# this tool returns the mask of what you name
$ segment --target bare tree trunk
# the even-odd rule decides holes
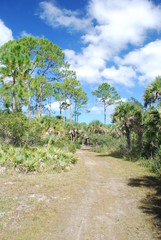
[[[16,108],[15,95],[15,90],[13,89],[13,101],[12,105],[13,103],[12,108],[13,112],[15,112]],[[13,87],[14,88],[15,82],[15,78],[13,78]]]
[[[78,124],[78,119],[79,115],[78,110],[78,106],[77,109],[77,122]]]
[[[40,118],[42,115],[42,86],[40,86]]]
[[[126,137],[127,143],[127,147],[130,152],[131,147],[131,143],[130,134],[130,130],[128,126],[127,125],[126,123],[125,125]]]
[[[40,85],[40,118],[42,115],[42,87],[41,83],[42,73],[42,66],[41,68],[41,72]]]
[[[139,152],[142,148],[142,139],[143,135],[142,130],[139,129],[138,132],[138,146]]]
[[[106,127],[106,102],[104,102],[104,124]]]
[[[31,105],[30,107],[31,103],[30,88],[30,81],[28,81],[28,90],[29,94],[28,101],[28,108],[29,120],[31,117]]]
[[[60,113],[60,118],[62,114],[62,112],[61,101],[59,101],[59,105]]]
[[[19,107],[18,111],[22,113],[22,106],[23,104],[22,103],[23,101],[21,96],[19,103]]]
[[[50,117],[51,115],[51,95],[50,97]]]
[[[71,95],[70,97],[70,123],[72,123],[72,108],[71,99]]]
[[[37,114],[36,115],[38,116],[36,116],[38,119],[39,109],[39,96],[37,94],[36,99],[36,110]]]
[[[75,115],[74,113],[75,117],[75,122],[76,122],[77,110],[77,106],[75,101]]]
[[[67,118],[66,117],[66,107],[65,110],[65,123]]]

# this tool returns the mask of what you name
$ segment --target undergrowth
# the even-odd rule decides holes
[[[76,163],[77,159],[71,152],[65,152],[54,147],[50,146],[39,147],[29,148],[22,148],[9,145],[9,146],[4,145],[3,147],[1,144],[0,149],[0,165],[1,167],[5,167],[6,171],[7,172],[12,170],[19,173],[40,172],[50,172],[48,173],[66,171],[70,169],[72,165]]]

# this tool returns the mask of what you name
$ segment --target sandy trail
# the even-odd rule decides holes
[[[93,153],[88,150],[79,150],[77,154],[79,161],[75,168],[70,172],[54,176],[28,176],[14,177],[4,176],[0,179],[1,187],[1,197],[4,202],[8,199],[12,198],[13,207],[8,210],[8,220],[1,225],[3,230],[0,239],[27,240],[107,240],[146,240],[161,239],[160,224],[160,213],[157,212],[160,207],[160,197],[158,189],[158,183],[152,175],[148,173],[146,169],[141,168],[134,163],[127,162],[109,155],[97,154]],[[154,200],[157,195],[157,200],[154,207]],[[5,214],[5,207],[3,211]]]
[[[68,207],[69,214],[64,214],[64,218],[62,222],[62,229],[61,233],[59,232],[55,239],[69,240],[113,240],[117,239],[122,240],[129,239],[133,240],[135,239],[144,240],[159,239],[155,231],[152,226],[150,217],[142,212],[139,208],[142,198],[146,197],[147,189],[133,189],[128,184],[129,179],[135,177],[141,177],[143,173],[138,171],[136,168],[131,169],[133,164],[108,157],[97,156],[90,152],[81,150],[77,153],[80,159],[82,159],[90,175],[87,186],[82,191],[77,193],[77,194]]]

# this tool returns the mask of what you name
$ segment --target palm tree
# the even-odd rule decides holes
[[[135,116],[134,117],[135,108],[133,103],[129,101],[130,102],[122,102],[117,106],[113,115],[112,116],[113,123],[117,123],[121,128],[121,130],[126,137],[128,151],[129,150],[131,149],[131,131],[133,124]]]
[[[158,110],[154,108],[150,108],[145,112],[144,121],[144,153],[146,156],[147,157],[154,156],[157,150],[159,150],[161,143],[161,118]]]
[[[161,77],[159,76],[158,76],[153,83],[150,84],[146,89],[143,97],[145,105],[146,108],[149,104],[151,108],[157,101],[159,107],[161,100]]]
[[[96,120],[92,121],[90,124],[89,122],[88,131],[90,133],[103,133],[104,132],[103,128],[103,124],[98,120]]]

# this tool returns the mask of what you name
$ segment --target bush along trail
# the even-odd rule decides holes
[[[147,240],[160,239],[161,235],[161,213],[160,209],[161,203],[161,182],[154,174],[150,174],[148,170],[140,166],[136,163],[128,162],[109,154],[92,153],[90,150],[85,149],[83,150],[78,150],[76,154],[79,160],[77,164],[72,170],[61,174],[42,174],[0,175],[0,182],[1,186],[0,197],[0,216],[1,220],[0,227],[0,238],[4,240],[12,239],[16,240],[39,239],[79,240],[92,239],[94,240],[99,239],[131,239],[143,239]]]

